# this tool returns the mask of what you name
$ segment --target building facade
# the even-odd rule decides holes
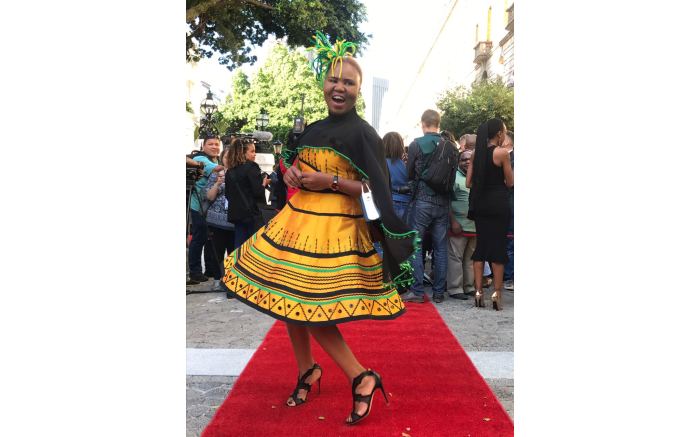
[[[376,77],[373,77],[372,96],[371,109],[372,107],[371,116],[371,125],[378,131],[380,130],[381,118],[384,97],[389,88],[389,84],[388,80]]]
[[[488,9],[478,16],[486,18],[475,23],[476,33],[474,52],[474,69],[468,80],[472,82],[483,80],[493,80],[499,78],[507,85],[513,87],[515,74],[514,63],[514,3],[508,4],[508,0],[502,4],[502,8],[489,5]],[[486,28],[485,36],[480,33],[480,29]],[[498,19],[492,19],[495,17],[503,17]],[[497,45],[493,41],[498,41]]]
[[[507,22],[506,26],[507,34],[500,40],[499,45],[501,50],[500,61],[503,65],[503,79],[507,86],[513,87],[515,78],[514,61],[514,2],[506,11]]]

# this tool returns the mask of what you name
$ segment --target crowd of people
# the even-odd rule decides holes
[[[474,296],[475,306],[484,306],[483,289],[493,284],[494,293],[491,297],[494,309],[501,309],[501,289],[514,290],[513,247],[513,154],[514,136],[500,119],[492,119],[482,125],[476,134],[463,134],[457,142],[450,131],[440,131],[440,114],[433,110],[427,110],[422,114],[421,125],[424,135],[414,140],[404,149],[401,134],[389,131],[383,138],[387,163],[391,177],[394,208],[422,237],[421,255],[413,259],[414,282],[409,291],[402,296],[404,301],[422,303],[427,300],[425,285],[432,286],[432,300],[437,303],[443,302],[446,294],[455,299],[466,300]],[[441,161],[432,156],[440,147],[443,142],[457,150],[457,159],[453,182],[450,190],[440,190],[426,181],[425,175],[429,166]],[[430,254],[432,274],[424,274],[426,253]],[[475,169],[472,163],[473,159],[480,164]]]
[[[426,285],[432,288],[432,301],[442,303],[446,294],[453,299],[468,300],[472,295],[476,306],[484,306],[483,289],[493,286],[492,300],[494,308],[501,309],[500,291],[514,289],[514,264],[513,182],[514,134],[498,119],[488,120],[477,134],[463,134],[457,142],[451,131],[440,131],[440,114],[433,110],[426,110],[420,120],[424,134],[405,147],[402,135],[397,132],[388,132],[382,139],[391,185],[392,204],[397,216],[419,233],[422,242],[418,255],[412,261],[414,283],[402,297],[404,302],[427,302]],[[204,282],[213,277],[213,291],[226,291],[221,283],[223,260],[260,228],[270,217],[263,217],[261,206],[266,204],[265,187],[273,193],[271,197],[274,211],[279,211],[300,188],[285,185],[281,177],[286,170],[283,160],[278,159],[274,185],[270,176],[263,174],[255,160],[255,145],[253,139],[225,137],[223,151],[218,136],[204,138],[202,151],[192,159],[202,168],[202,176],[198,181],[190,201],[191,237],[189,248],[189,285]],[[423,179],[427,163],[431,165],[431,155],[442,141],[457,151],[456,169],[451,189],[446,192],[438,192]],[[480,218],[470,215],[470,192],[475,183],[481,185],[482,199],[480,213],[476,208],[480,202],[471,202],[471,211]],[[476,170],[472,164],[477,152],[477,143],[481,143],[484,158]],[[202,273],[201,258],[204,251],[205,269]],[[482,235],[482,245],[477,245],[479,230]],[[381,246],[377,243],[374,248],[382,255]],[[426,264],[430,266],[431,272],[425,273]],[[238,207],[228,209],[229,202]]]
[[[188,166],[199,168],[200,174],[189,196],[189,232],[191,237],[188,248],[189,285],[207,282],[211,277],[214,281],[212,291],[226,291],[221,284],[223,260],[245,241],[265,223],[261,206],[266,204],[265,188],[272,189],[270,177],[262,173],[260,167],[255,161],[256,153],[254,140],[249,138],[238,138],[224,137],[222,150],[221,141],[216,134],[205,136],[201,151],[188,158]],[[205,267],[202,272],[201,258],[203,254]],[[229,209],[229,204],[237,206]]]

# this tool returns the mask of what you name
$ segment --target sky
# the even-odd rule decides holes
[[[419,124],[420,116],[425,109],[437,109],[436,103],[440,93],[456,85],[466,83],[473,68],[473,48],[475,40],[475,26],[478,21],[484,21],[489,4],[503,5],[497,0],[490,1],[444,0],[429,1],[421,0],[364,0],[368,20],[360,25],[362,32],[373,35],[368,45],[358,58],[362,66],[365,80],[361,89],[368,103],[367,116],[370,120],[372,76],[389,80],[389,89],[384,97],[381,122],[377,132],[381,135],[389,131],[397,131],[407,140],[422,135]],[[202,76],[216,88],[228,90],[232,73],[218,64],[215,59],[202,60],[199,66]],[[270,38],[263,46],[254,49],[253,53],[258,56],[258,62],[252,66],[248,65],[239,67],[250,76],[263,64],[267,53],[274,40]],[[502,29],[498,19],[494,16],[494,30]],[[498,43],[498,32],[494,32],[491,39]]]

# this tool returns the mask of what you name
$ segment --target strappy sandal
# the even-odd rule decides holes
[[[306,380],[308,378],[312,375],[315,370],[319,370],[321,374],[318,379],[318,393],[320,394],[321,387],[322,368],[316,363],[309,369],[298,379],[296,387],[290,396],[290,399],[288,399],[286,405],[290,407],[298,406],[305,403],[308,396],[311,390],[312,384],[307,383]],[[300,398],[299,393],[300,390],[306,390],[306,395],[304,399]],[[291,405],[290,401],[295,403]]]
[[[353,403],[353,408],[349,420],[345,420],[348,425],[353,425],[359,422],[368,416],[371,410],[374,392],[378,389],[380,389],[388,406],[389,401],[384,390],[380,376],[380,375],[370,369],[367,370],[353,379],[352,385]],[[366,375],[374,378],[375,384],[370,394],[368,395],[362,395],[354,392]],[[361,416],[355,412],[355,402],[362,402],[368,405],[367,409]]]

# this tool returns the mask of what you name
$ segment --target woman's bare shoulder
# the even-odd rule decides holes
[[[499,158],[503,158],[507,156],[509,156],[509,152],[506,148],[502,147],[496,147],[493,152],[494,156],[498,156]]]

